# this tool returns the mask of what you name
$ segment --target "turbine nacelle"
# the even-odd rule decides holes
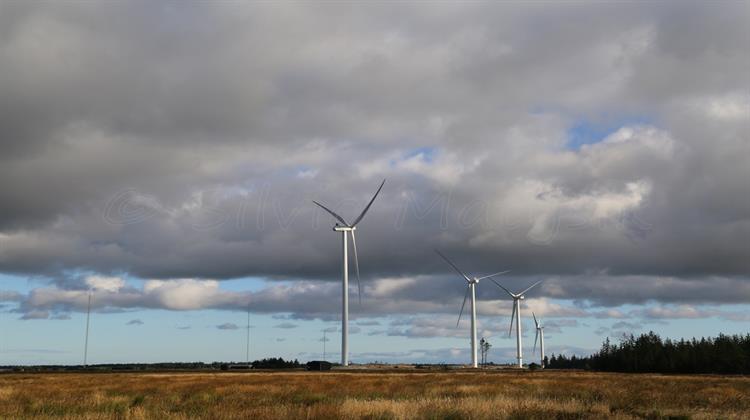
[[[356,230],[356,226],[344,226],[337,223],[333,228],[332,230],[338,232],[343,232],[352,231]]]
[[[493,279],[490,279],[495,285],[507,293],[514,301],[521,300],[525,300],[525,293],[527,292],[542,282],[543,280],[538,281],[519,293],[513,293]]]
[[[537,330],[543,329],[543,328],[540,321],[538,321],[536,317],[534,312],[532,312],[532,314],[536,327]]]

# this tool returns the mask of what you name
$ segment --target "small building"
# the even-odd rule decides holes
[[[327,371],[331,370],[332,365],[330,362],[324,361],[311,361],[306,364],[306,370],[311,371]]]

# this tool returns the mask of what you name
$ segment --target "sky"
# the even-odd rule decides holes
[[[511,270],[496,280],[516,292],[542,279],[521,305],[525,358],[530,361],[534,335],[531,311],[543,320],[547,353],[586,354],[596,350],[604,339],[651,330],[670,338],[749,333],[750,299],[750,3],[739,1],[691,2],[207,2],[28,2],[0,0],[0,364],[81,364],[88,297],[93,296],[88,363],[182,361],[245,361],[248,329],[252,359],[278,356],[308,360],[340,357],[341,237],[330,229],[336,221],[311,202],[317,200],[353,221],[385,178],[385,187],[356,230],[362,291],[360,304],[353,272],[350,287],[351,361],[469,363],[469,324],[465,315],[456,327],[466,284],[433,250],[438,248],[471,276]],[[479,334],[493,345],[488,359],[500,363],[513,361],[515,338],[507,337],[512,300],[486,279],[477,287]]]

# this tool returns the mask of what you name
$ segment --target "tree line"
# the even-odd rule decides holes
[[[549,357],[548,369],[584,369],[619,372],[687,373],[750,374],[750,334],[742,335],[728,335],[720,334],[717,338],[683,339],[678,340],[663,339],[653,332],[649,332],[636,337],[631,334],[623,337],[619,344],[614,344],[607,338],[598,352],[590,356],[582,357],[559,355]]]
[[[297,359],[291,360],[285,360],[280,357],[272,357],[254,361],[250,363],[238,362],[213,362],[209,363],[201,362],[169,362],[147,363],[127,363],[97,364],[89,365],[85,367],[81,365],[52,365],[18,366],[14,365],[0,366],[0,372],[5,371],[27,371],[31,372],[54,371],[78,371],[82,370],[95,371],[138,371],[171,370],[224,370],[247,369],[300,369],[304,366]]]

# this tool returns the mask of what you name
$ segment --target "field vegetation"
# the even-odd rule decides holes
[[[0,419],[231,419],[250,418],[261,419],[336,418],[403,419],[410,418],[433,419],[484,419],[497,418],[574,419],[629,418],[670,419],[746,419],[750,410],[750,378],[738,377],[600,373],[576,371],[520,371],[506,370],[426,372],[399,369],[391,371],[276,372],[154,373],[16,373],[0,375]]]

